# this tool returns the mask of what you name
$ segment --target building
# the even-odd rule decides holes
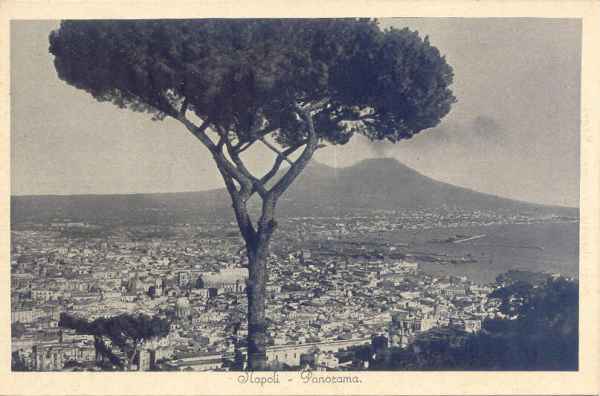
[[[453,285],[444,289],[444,295],[448,297],[448,298],[463,297],[466,295],[466,288],[463,286],[455,286]]]
[[[248,278],[248,268],[228,268],[215,273],[207,273],[200,275],[198,283],[202,284],[203,288],[210,289],[217,289],[218,293],[244,293],[246,282]]]
[[[356,339],[310,343],[268,346],[266,351],[267,357],[267,361],[271,363],[275,362],[289,365],[290,366],[300,366],[300,356],[304,354],[316,352],[318,356],[322,357],[324,363],[334,365],[338,362],[332,362],[332,359],[327,357],[341,350],[349,347],[370,344],[371,338],[360,338]]]
[[[179,319],[184,319],[188,318],[191,314],[191,306],[189,300],[185,297],[181,297],[177,299],[176,304],[176,317]]]
[[[136,295],[141,293],[145,293],[149,290],[149,285],[145,284],[140,278],[139,273],[140,272],[136,271],[133,277],[129,279],[128,283],[127,284],[127,291],[129,295]]]
[[[184,371],[206,371],[220,369],[223,365],[223,357],[221,354],[209,353],[200,353],[193,356],[182,358],[164,363],[173,370]]]
[[[154,281],[154,285],[152,291],[153,289],[153,294],[155,297],[159,297],[163,295],[164,293],[164,283],[162,279],[158,278],[157,277]]]
[[[155,348],[144,348],[140,351],[139,358],[138,371],[147,371],[155,367],[158,360],[170,358],[173,354],[173,348],[169,347],[162,346]]]
[[[305,265],[307,265],[313,263],[312,254],[310,250],[306,249],[305,249],[301,251],[299,255],[300,257],[300,262]]]
[[[51,371],[62,370],[67,362],[72,361],[80,363],[85,363],[94,362],[96,358],[95,350],[93,346],[86,346],[53,343],[44,345],[35,345],[32,349],[32,368],[37,371]]]
[[[397,271],[410,274],[416,274],[418,270],[418,264],[419,263],[410,261],[402,260],[403,261],[395,262],[393,266],[396,270]]]
[[[188,272],[179,272],[178,275],[177,282],[179,287],[181,288],[185,288],[189,285],[191,277],[190,273]]]
[[[18,309],[11,311],[11,323],[19,322],[22,323],[31,323],[43,316],[44,316],[44,312],[38,309]]]
[[[388,327],[388,338],[392,346],[406,346],[410,337],[414,335],[415,333],[423,331],[423,325],[427,326],[431,326],[431,324],[428,320],[423,323],[422,317],[416,314],[412,311],[399,311],[392,314],[392,319]]]
[[[464,329],[466,332],[475,333],[480,331],[482,327],[482,321],[479,319],[465,319],[464,322]]]

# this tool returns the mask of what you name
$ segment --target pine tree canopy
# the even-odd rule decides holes
[[[394,142],[411,137],[422,130],[436,126],[449,111],[455,99],[449,87],[453,79],[452,69],[434,46],[409,29],[380,29],[376,20],[358,19],[268,19],[252,20],[199,19],[191,20],[66,20],[50,35],[50,48],[59,77],[74,87],[84,90],[100,101],[109,101],[120,107],[151,113],[156,120],[169,116],[179,118],[188,110],[213,130],[228,135],[237,149],[270,135],[281,146],[292,147],[307,141],[307,125],[298,114],[298,107],[310,110],[320,143],[345,144],[357,132],[373,140],[387,140]]]

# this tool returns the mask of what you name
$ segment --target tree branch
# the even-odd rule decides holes
[[[255,142],[256,141],[251,141],[253,142],[247,142],[247,143],[244,147],[242,143],[236,146],[235,151],[239,154],[240,154],[247,149],[252,146]]]
[[[297,150],[309,141],[305,140],[295,145],[290,147],[282,152],[276,159],[273,166],[260,180],[263,185],[267,183],[279,170],[285,158],[287,158]]]
[[[233,177],[217,162],[217,168],[221,174],[225,183],[227,189],[233,201],[239,199],[239,192],[236,187],[234,181]]]
[[[318,137],[315,131],[312,117],[308,111],[301,108],[297,108],[299,115],[303,118],[307,125],[308,135],[306,146],[300,156],[293,164],[287,172],[269,191],[269,195],[274,197],[275,201],[279,198],[303,170],[316,150],[318,145]]]
[[[303,111],[309,113],[316,110],[329,104],[329,98],[324,98],[320,100],[309,105],[303,105],[303,107],[298,107],[298,109]],[[305,103],[310,103],[310,101],[309,101]]]
[[[247,178],[249,182],[245,182],[242,186],[242,199],[248,199],[254,192],[258,192],[261,197],[265,196],[267,192],[265,188],[263,183],[250,172],[243,162],[239,155],[235,150],[229,139],[225,135],[225,143],[230,157],[236,166],[239,171]]]
[[[203,143],[206,148],[213,153],[214,153],[217,148],[211,139],[207,136],[205,132],[210,125],[210,121],[206,120],[198,127],[183,115],[179,113],[175,118],[181,122],[188,130],[194,136]]]
[[[244,196],[248,194],[246,193],[239,192],[236,188],[232,178],[223,167],[217,161],[217,167],[221,174],[225,182],[228,191],[232,200],[232,207],[233,207],[237,223],[241,233],[246,243],[252,245],[256,238],[256,231],[252,223],[252,221],[247,211],[246,205],[247,197]]]
[[[259,140],[266,146],[278,155],[277,159],[281,158],[285,160],[291,165],[293,165],[293,162],[283,153],[267,141],[263,138],[265,137],[260,137]]]
[[[188,100],[187,96],[186,96],[183,102],[179,112],[179,115],[185,117],[186,112],[188,107]]]
[[[210,121],[206,120],[198,127],[184,116],[179,115],[175,118],[183,123],[190,132],[205,145],[212,155],[217,165],[224,169],[223,171],[238,182],[242,186],[244,186],[250,192],[252,188],[252,181],[230,162],[227,159],[223,154],[222,148],[223,144],[227,144],[228,140],[226,135],[219,133],[220,139],[216,145],[205,133],[210,125]]]
[[[267,135],[277,129],[277,127],[272,126],[262,130],[253,132],[253,138],[246,142],[241,142],[232,148],[239,154],[247,149],[259,140],[263,139]]]

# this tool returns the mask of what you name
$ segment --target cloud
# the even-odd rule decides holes
[[[418,152],[422,155],[450,151],[458,153],[488,151],[498,149],[503,151],[511,138],[507,130],[499,120],[487,115],[478,115],[467,120],[459,121],[442,122],[438,127],[423,131],[409,139],[394,145],[387,141],[367,141],[366,145],[371,157],[381,158],[394,157],[398,154],[407,150]]]

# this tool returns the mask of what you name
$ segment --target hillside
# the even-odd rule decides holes
[[[282,198],[277,212],[283,216],[330,216],[347,214],[357,210],[383,210],[429,208],[444,206],[472,209],[511,209],[530,212],[551,212],[566,216],[578,216],[577,208],[555,208],[507,199],[443,183],[425,176],[393,159],[373,159],[360,162],[350,167],[338,169],[312,162]],[[193,222],[200,221],[206,217],[232,219],[230,201],[227,193],[223,188],[209,191],[154,194],[46,196],[11,196],[11,222],[16,223],[28,222],[75,221],[131,223],[150,223]]]
[[[381,209],[385,210],[427,208],[446,206],[470,209],[517,209],[523,211],[559,212],[567,216],[577,216],[578,209],[551,207],[503,198],[440,182],[423,175],[394,159],[385,158],[364,160],[350,167],[337,169],[313,162],[284,196],[285,201],[282,205],[282,211],[291,208],[311,210],[318,201],[320,206],[328,206],[330,210],[343,212],[347,209]]]

